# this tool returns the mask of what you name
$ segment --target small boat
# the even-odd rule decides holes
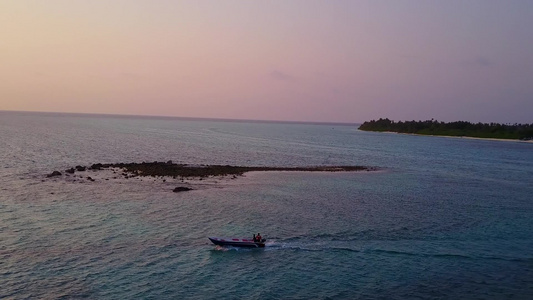
[[[254,242],[253,239],[239,238],[228,238],[212,237],[208,237],[210,241],[214,243],[215,245],[224,246],[242,247],[257,248],[265,247],[265,243],[266,239],[263,239],[259,242]]]

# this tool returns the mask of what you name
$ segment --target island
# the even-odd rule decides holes
[[[357,166],[321,166],[299,167],[279,167],[257,166],[242,166],[220,165],[200,165],[178,164],[171,161],[163,162],[153,161],[155,162],[127,163],[95,163],[88,167],[84,166],[77,166],[65,170],[65,175],[77,172],[95,171],[111,169],[116,173],[118,169],[121,176],[126,178],[139,177],[146,177],[148,176],[155,177],[188,178],[200,178],[222,176],[232,176],[234,177],[242,175],[247,172],[256,171],[296,171],[319,172],[344,172],[367,171],[376,171],[377,167]],[[47,177],[55,177],[64,175],[61,172],[56,170],[47,175]]]
[[[88,169],[97,170],[111,168],[119,168],[124,170],[124,172],[129,173],[135,176],[154,176],[183,177],[197,177],[222,176],[234,175],[235,176],[242,175],[247,172],[256,171],[320,171],[324,172],[355,171],[363,171],[375,169],[371,167],[359,166],[324,166],[302,167],[276,167],[254,166],[209,165],[199,165],[177,164],[171,161],[163,162],[156,162],[128,163],[99,164],[94,164]]]
[[[417,121],[403,121],[396,122],[387,118],[377,120],[373,120],[365,122],[359,126],[359,130],[367,131],[403,133],[425,135],[464,137],[516,140],[533,140],[533,124],[510,124],[488,123],[472,123],[464,121],[459,121],[446,123],[435,120]]]

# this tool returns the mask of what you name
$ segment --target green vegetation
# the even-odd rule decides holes
[[[450,136],[458,136],[484,138],[510,139],[533,140],[533,124],[518,124],[478,123],[472,123],[464,121],[460,121],[447,123],[434,120],[420,121],[415,121],[395,122],[388,119],[381,119],[364,122],[359,128],[360,130],[369,131],[405,133],[427,135]]]

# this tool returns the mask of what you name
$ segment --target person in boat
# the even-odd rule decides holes
[[[255,234],[253,234],[253,242],[257,242],[257,239]]]
[[[262,242],[262,238],[259,232],[256,237],[256,242]]]

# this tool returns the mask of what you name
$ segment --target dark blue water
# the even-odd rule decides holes
[[[525,143],[360,132],[353,126],[209,121],[203,120],[0,112],[0,299],[57,298],[122,299],[245,299],[532,299],[533,289],[533,144]],[[253,172],[237,179],[217,178],[182,183],[178,180],[148,179],[112,179],[113,174],[89,173],[96,181],[63,176],[55,179],[45,178],[50,171],[95,163],[157,161],[199,164],[220,164],[266,166],[365,165],[381,167],[382,171],[357,173]],[[207,240],[207,236],[250,236],[258,231],[268,239],[267,248],[259,250],[217,248]],[[196,189],[185,193],[173,193],[171,188],[184,183]]]

